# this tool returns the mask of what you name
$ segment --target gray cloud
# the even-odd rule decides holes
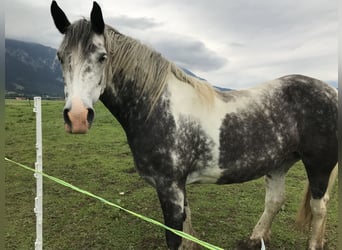
[[[171,36],[173,37],[168,37],[161,40],[152,42],[155,49],[162,53],[165,57],[182,67],[193,70],[208,71],[216,70],[220,68],[225,65],[228,61],[227,59],[217,54],[217,52],[213,51],[206,47],[204,43],[200,41],[188,38]]]

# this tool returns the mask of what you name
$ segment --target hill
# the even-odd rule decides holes
[[[5,45],[6,51],[5,55],[6,69],[6,97],[17,96],[31,97],[37,95],[45,97],[64,97],[63,90],[64,86],[60,66],[56,58],[56,50],[39,44],[25,42],[9,39],[5,39]]]

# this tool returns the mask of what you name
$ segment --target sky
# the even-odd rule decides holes
[[[244,89],[289,74],[301,74],[313,77],[331,83],[337,84],[338,74],[338,0],[288,0],[284,1],[260,0],[110,0],[97,0],[102,9],[105,23],[115,28],[124,34],[137,39],[158,51],[166,58],[191,71],[214,85],[224,87],[236,89]],[[55,48],[59,46],[62,36],[55,27],[50,14],[50,0],[6,0],[5,7],[5,37],[9,38],[38,43]],[[89,17],[93,1],[87,0],[59,0],[57,2],[67,15],[70,22]]]

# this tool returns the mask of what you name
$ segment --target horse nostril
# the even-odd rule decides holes
[[[92,123],[93,122],[95,117],[95,113],[93,109],[92,108],[88,108],[87,120],[90,127]]]
[[[68,115],[68,114],[70,110],[68,109],[64,109],[63,114],[64,119],[65,123],[71,127],[71,121]]]

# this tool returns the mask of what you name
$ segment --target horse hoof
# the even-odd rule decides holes
[[[261,248],[261,241],[259,240],[254,240],[248,239],[246,240],[242,240],[238,242],[236,248],[235,246],[235,250],[260,250]]]

